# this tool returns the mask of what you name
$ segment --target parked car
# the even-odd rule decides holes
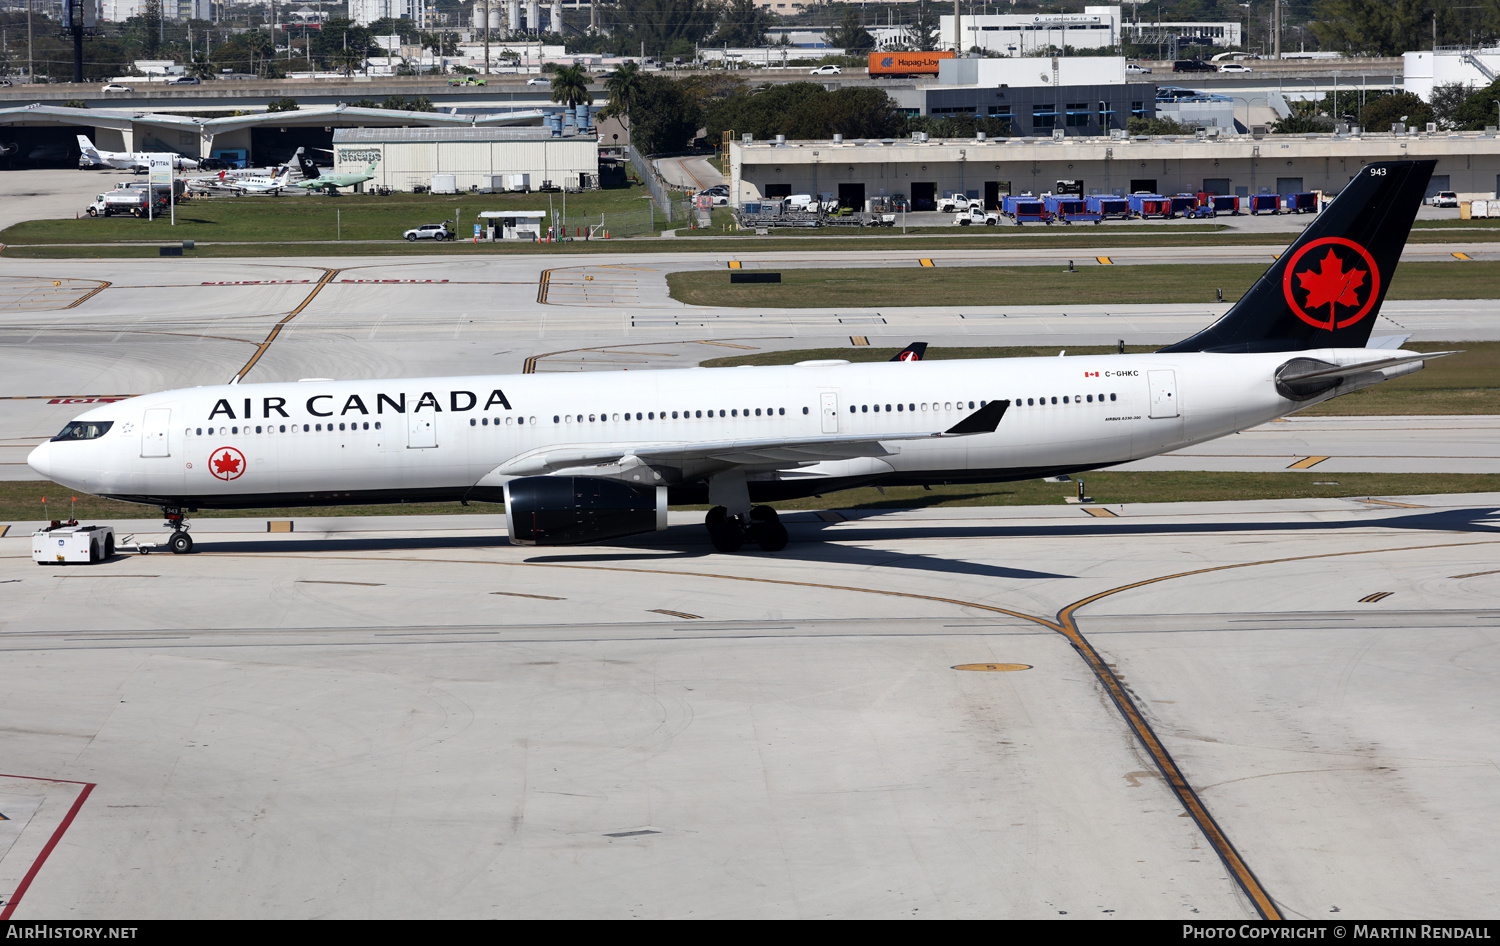
[[[841,67],[831,64],[825,64],[812,69],[809,74],[812,75],[837,75],[841,74]]]
[[[1143,67],[1133,63],[1126,63],[1125,70],[1127,74],[1152,74],[1152,69]]]
[[[413,229],[406,230],[402,236],[408,241],[414,241],[420,239],[430,239],[440,242],[450,238],[445,224],[426,224]]]
[[[1239,63],[1233,62],[1219,64],[1218,71],[1222,73],[1251,73],[1253,70]]]
[[[729,197],[727,191],[704,190],[695,195],[695,197],[709,197],[714,206],[726,206],[729,202]]]
[[[1430,205],[1434,207],[1443,208],[1456,208],[1460,205],[1456,192],[1450,191],[1442,191],[1430,199]]]
[[[133,88],[114,83],[108,83],[103,86],[101,91],[106,93],[111,92],[134,92]]]

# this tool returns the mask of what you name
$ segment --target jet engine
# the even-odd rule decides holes
[[[505,511],[510,542],[523,545],[562,545],[591,543],[661,530],[667,527],[667,489],[663,487],[644,487],[598,477],[570,476],[534,476],[511,480],[504,485]]]

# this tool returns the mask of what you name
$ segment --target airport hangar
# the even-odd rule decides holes
[[[1450,189],[1466,200],[1500,195],[1500,141],[1493,132],[1445,134],[1281,135],[1255,136],[1069,136],[1054,138],[878,139],[806,141],[731,141],[729,178],[737,202],[805,193],[834,193],[844,205],[864,207],[875,197],[905,195],[914,210],[932,210],[934,198],[957,192],[994,204],[1000,195],[1050,192],[1060,180],[1081,181],[1084,194],[1125,194],[1142,191],[1164,194],[1206,192],[1237,195],[1318,191],[1337,194],[1362,166],[1380,160],[1437,159],[1428,195]]]
[[[198,158],[224,157],[247,166],[266,166],[288,160],[298,147],[332,150],[334,131],[346,128],[490,129],[511,126],[541,126],[546,113],[540,110],[471,114],[398,110],[340,105],[304,107],[294,111],[215,117],[206,117],[117,109],[87,108],[36,104],[0,110],[0,162],[0,168],[39,167],[76,168],[80,152],[75,136],[86,135],[103,151],[169,151]]]

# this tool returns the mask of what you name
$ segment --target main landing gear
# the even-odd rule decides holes
[[[166,544],[170,551],[175,554],[187,554],[193,550],[193,542],[188,532],[190,525],[186,519],[182,507],[161,506],[165,520],[164,525],[173,530],[171,535]]]
[[[747,516],[732,516],[724,505],[712,507],[707,515],[705,524],[715,549],[723,553],[734,553],[740,551],[746,541],[755,542],[764,552],[778,552],[785,548],[789,540],[788,530],[779,520],[777,512],[771,507],[762,505],[752,507]]]

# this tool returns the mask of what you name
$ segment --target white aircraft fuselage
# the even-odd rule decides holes
[[[814,494],[867,482],[988,481],[1036,477],[1116,465],[1253,427],[1341,393],[1420,368],[1421,361],[1350,375],[1351,381],[1307,401],[1291,401],[1277,392],[1275,372],[1293,356],[1349,366],[1414,353],[1372,349],[1328,350],[1295,353],[1118,355],[597,373],[222,385],[163,392],[103,406],[81,415],[74,423],[112,423],[103,437],[41,444],[27,460],[37,472],[68,487],[107,497],[160,504],[216,508],[382,501],[458,500],[520,476],[566,472],[593,476],[598,463],[636,456],[645,461],[697,443],[715,444],[723,455],[769,441],[928,436],[891,441],[884,454],[790,465],[773,457],[758,471],[753,463],[674,458],[664,480],[649,474],[645,483],[681,488],[733,465],[746,467],[752,497],[768,499]],[[938,435],[994,399],[1012,402],[994,432],[944,438]]]

